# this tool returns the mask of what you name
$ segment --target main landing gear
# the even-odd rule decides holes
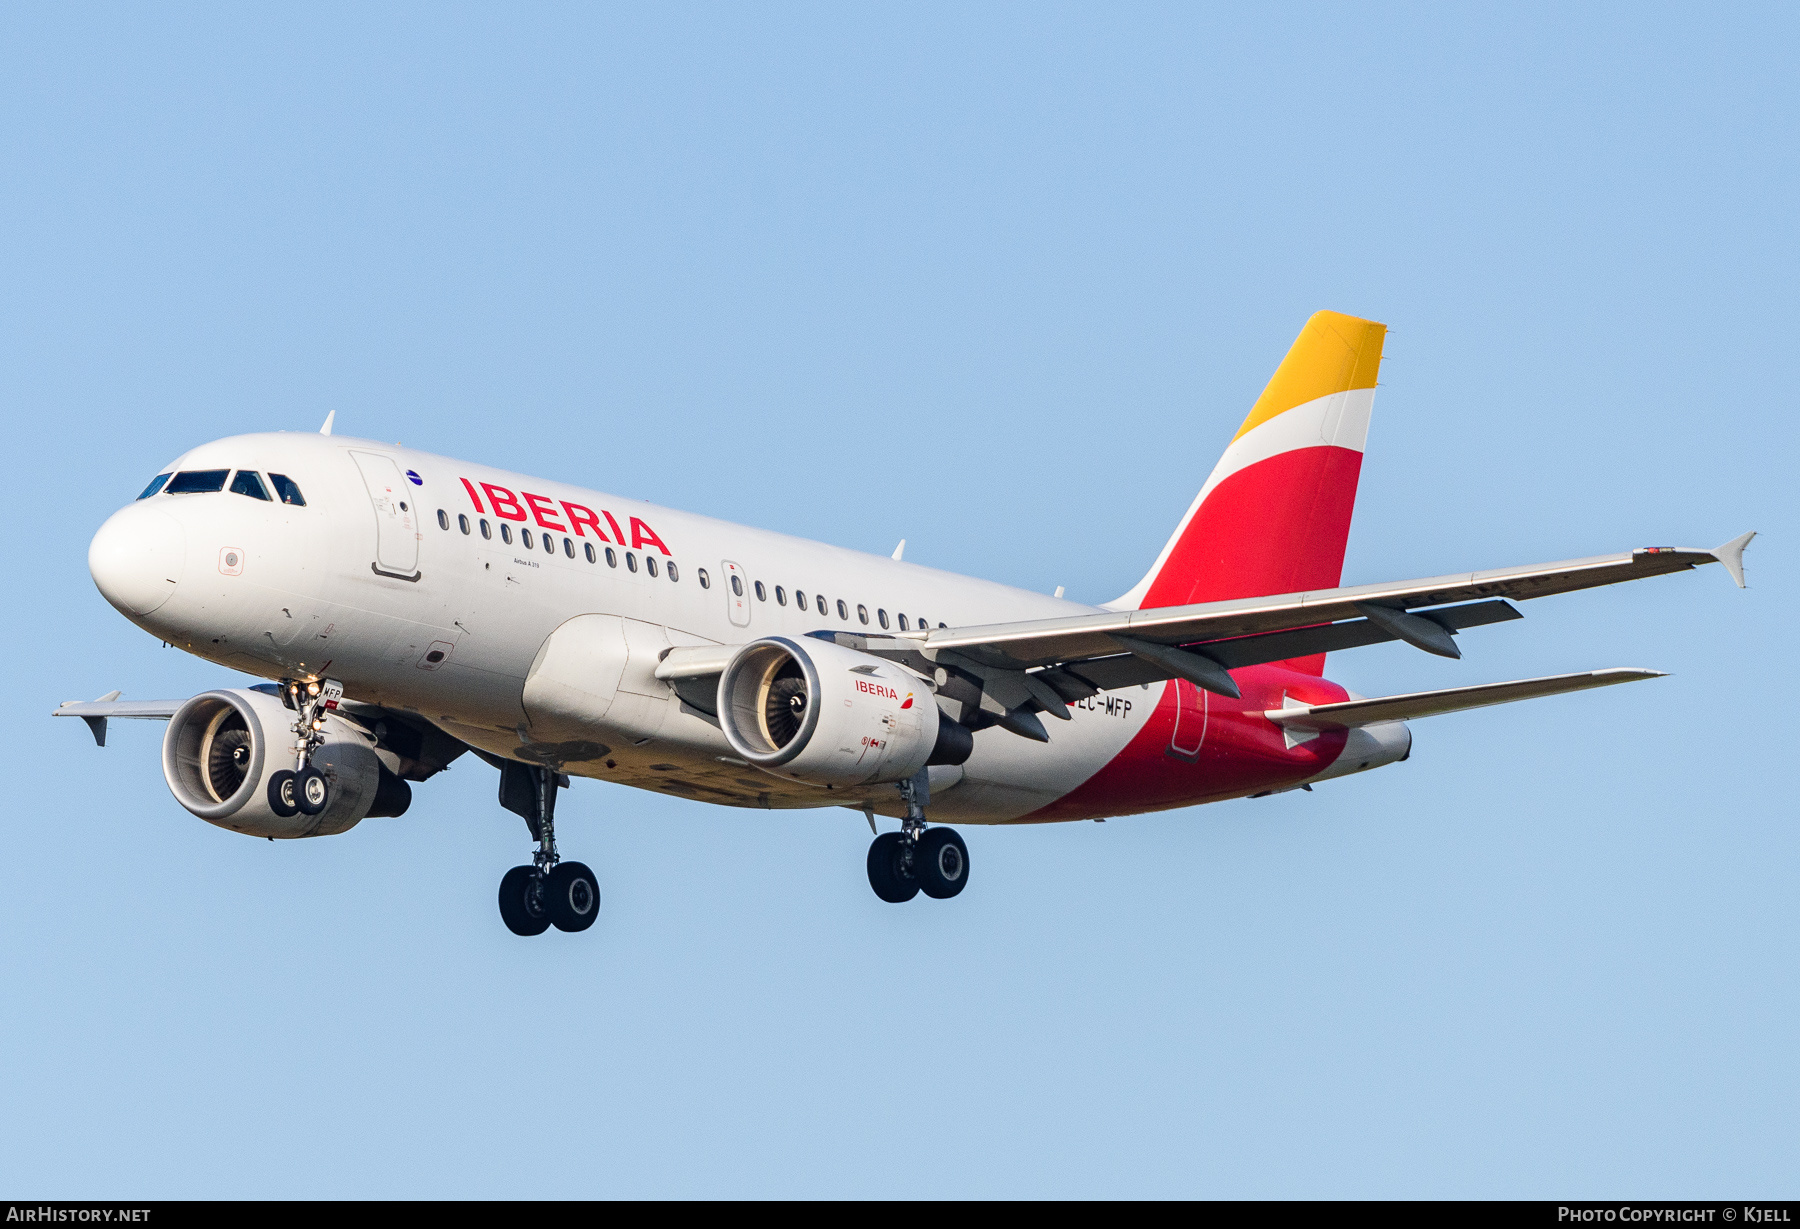
[[[866,866],[871,886],[878,898],[890,903],[905,903],[922,891],[934,899],[947,899],[960,893],[967,884],[969,864],[967,848],[957,831],[946,827],[926,828],[924,808],[929,803],[929,784],[925,769],[898,785],[906,810],[901,832],[878,834],[870,847]]]
[[[271,775],[266,799],[272,811],[283,819],[298,813],[313,816],[323,813],[330,804],[331,784],[325,775],[310,765],[310,758],[324,742],[324,714],[337,705],[343,694],[343,684],[334,680],[300,682],[289,679],[281,683],[283,703],[297,714],[293,726],[296,769],[279,771]]]
[[[567,932],[584,931],[596,921],[601,899],[592,871],[583,863],[559,860],[554,835],[554,810],[560,775],[554,767],[509,763],[501,770],[500,801],[507,809],[523,815],[539,845],[531,865],[514,867],[505,874],[499,887],[499,908],[504,923],[515,935],[528,936],[541,934],[551,926]]]

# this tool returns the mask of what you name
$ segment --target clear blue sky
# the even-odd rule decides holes
[[[1468,18],[1437,8],[654,6],[321,7],[289,20],[241,7],[9,5],[0,16],[0,402],[11,443],[0,835],[0,1187],[16,1195],[1799,1195],[1799,819],[1788,782],[1795,549],[1796,23],[1790,7],[1506,6]],[[47,712],[66,698],[182,696],[239,679],[153,642],[103,603],[84,568],[91,533],[179,450],[238,431],[317,428],[390,439],[885,553],[1101,602],[1141,575],[1307,314],[1328,307],[1392,326],[1345,579],[1365,583],[1663,544],[1710,546],[1754,527],[1747,594],[1718,569],[1526,605],[1524,622],[1470,632],[1456,664],[1393,646],[1334,656],[1333,677],[1368,695],[1622,664],[1672,671],[1656,682],[1418,722],[1412,761],[1312,792],[1099,824],[969,831],[973,887],[949,905],[882,906],[864,882],[865,824],[843,810],[762,817],[582,782],[563,801],[564,850],[596,867],[607,899],[594,931],[521,942],[497,920],[495,883],[528,852],[523,824],[496,808],[494,773],[471,759],[418,791],[412,812],[332,839],[268,844],[212,828],[177,808],[159,777],[155,724],[118,725],[107,750]]]

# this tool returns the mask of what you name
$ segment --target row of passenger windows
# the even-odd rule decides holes
[[[829,617],[833,603],[823,594],[808,595],[806,591],[797,589],[791,594],[795,607],[802,611],[816,607],[818,614]],[[538,541],[545,553],[556,554],[558,540],[549,533],[535,534],[529,527],[518,530],[519,541],[525,549],[537,549]],[[494,526],[483,516],[472,522],[467,513],[455,516],[456,527],[466,536],[478,531],[483,538],[490,540],[494,537]],[[602,552],[608,566],[617,568],[620,559],[612,546],[597,549],[593,543],[583,543],[581,550],[588,562],[597,563]],[[905,613],[894,615],[899,631],[926,630],[932,625],[923,616],[911,621]],[[659,575],[659,563],[655,556],[645,553],[641,566],[652,577]],[[510,524],[502,520],[498,526],[499,539],[508,545],[514,542],[514,533]],[[562,553],[571,560],[578,556],[574,539],[565,536],[561,540]],[[785,586],[773,586],[774,601],[783,608],[789,605],[789,594]],[[756,600],[767,602],[771,592],[762,581],[755,581],[752,586]],[[626,568],[633,573],[639,570],[640,562],[636,552],[624,551],[623,555]],[[887,610],[878,608],[874,616],[882,630],[891,630],[893,626]],[[729,585],[734,595],[742,597],[745,591],[742,578],[734,574],[729,576]],[[834,606],[839,619],[847,622],[850,617],[850,605],[839,598]],[[871,624],[870,610],[859,603],[855,608],[857,620],[865,626]],[[439,508],[437,518],[441,530],[450,531],[452,524],[451,514]],[[672,582],[679,580],[678,564],[670,560],[661,565]],[[696,570],[696,578],[703,589],[710,589],[710,575],[704,567]],[[940,621],[936,626],[943,628],[948,626]]]
[[[558,541],[549,533],[535,534],[529,527],[518,530],[519,541],[526,550],[537,549],[539,540],[545,553],[556,554]],[[646,553],[641,560],[641,567],[653,578],[665,569],[669,580],[676,583],[679,579],[679,567],[673,560],[660,565],[656,557]],[[619,557],[611,545],[597,550],[593,543],[584,543],[581,549],[588,563],[598,563],[602,553],[609,568],[619,566]],[[498,526],[499,539],[510,546],[514,541],[514,533],[510,524],[502,520]],[[624,562],[628,571],[636,573],[640,568],[640,559],[634,551],[624,551]],[[469,535],[475,530],[467,514],[457,514],[455,521],[462,534]],[[494,536],[494,526],[483,516],[477,522],[480,535],[490,541]],[[561,539],[561,549],[567,558],[577,558],[577,546],[571,538],[565,537]],[[437,519],[441,529],[448,531],[451,527],[451,517],[444,509],[438,509]],[[705,570],[700,569],[699,576],[701,585],[706,588],[710,582]]]
[[[233,473],[229,468],[158,474],[137,499],[142,500],[162,492],[170,495],[220,492],[226,488],[227,479]],[[268,487],[256,470],[238,470],[229,487],[232,492],[271,503],[270,485],[281,503],[304,507],[305,501],[297,485],[286,475],[270,472]]]
[[[819,615],[829,616],[834,605],[824,594],[813,594],[811,598]],[[809,595],[803,590],[797,589],[792,592],[795,607],[804,611],[809,608]],[[848,622],[850,616],[850,606],[845,600],[839,599],[834,602],[838,619]],[[879,608],[874,613],[881,630],[893,630],[887,610]],[[779,606],[788,606],[789,596],[784,586],[776,585],[773,589],[774,599]],[[865,605],[857,604],[855,610],[858,621],[865,626],[871,624],[870,611]],[[895,616],[899,631],[914,630],[914,622],[903,612]],[[769,589],[759,580],[751,586],[758,601],[768,601]],[[734,595],[742,596],[744,592],[743,583],[739,576],[733,575],[728,579]],[[917,630],[926,630],[932,625],[925,617],[916,617]],[[948,626],[940,621],[936,626],[943,628]],[[703,585],[707,582],[702,574]]]

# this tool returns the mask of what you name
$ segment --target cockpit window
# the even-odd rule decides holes
[[[184,471],[176,474],[166,487],[166,493],[173,494],[218,492],[223,489],[230,471],[225,469],[198,471]]]
[[[298,486],[286,475],[270,472],[269,478],[280,501],[287,505],[305,506],[306,502]]]
[[[255,471],[239,470],[230,486],[231,492],[269,502],[270,497],[260,477]]]
[[[156,476],[137,499],[145,499],[159,492],[168,481],[171,476],[168,472]]]

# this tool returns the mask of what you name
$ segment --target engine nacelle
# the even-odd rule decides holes
[[[743,646],[721,674],[716,707],[721,727],[734,751],[752,765],[779,776],[821,786],[850,786],[903,780],[920,771],[938,750],[941,762],[960,762],[968,757],[968,731],[941,714],[927,684],[898,664],[822,640],[769,637]],[[939,744],[941,728],[951,746],[948,760]]]
[[[310,761],[331,782],[330,801],[324,813],[280,818],[268,805],[268,782],[276,771],[294,768],[292,726],[296,716],[276,697],[258,691],[233,689],[205,692],[187,701],[172,717],[162,747],[164,777],[177,801],[193,814],[215,825],[255,836],[291,839],[345,832],[372,813],[397,815],[405,809],[411,793],[405,783],[383,768],[369,736],[334,714],[326,715],[326,740]]]

